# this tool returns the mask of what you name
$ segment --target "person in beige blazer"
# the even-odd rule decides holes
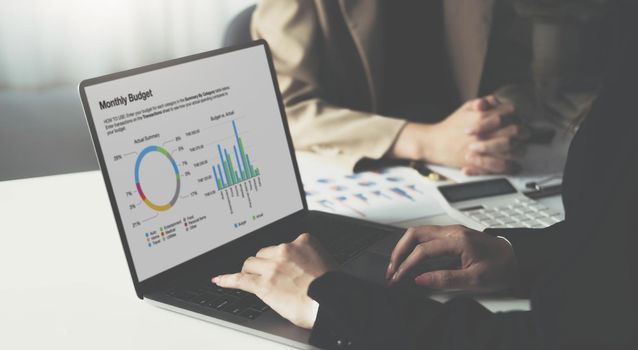
[[[533,52],[535,38],[533,20],[519,12],[509,1],[483,0],[409,1],[357,0],[261,0],[252,16],[252,37],[266,39],[270,46],[296,149],[331,157],[342,166],[353,170],[360,160],[388,157],[425,160],[429,162],[462,168],[467,174],[505,173],[517,170],[516,158],[526,136],[520,122],[541,116],[566,124],[589,107],[597,90],[598,75],[588,76],[587,84],[580,84],[580,71],[562,78],[560,67],[574,63],[554,57],[563,45],[578,39],[578,30],[563,31],[561,25],[545,30],[549,45],[540,45],[546,57]],[[410,112],[399,111],[403,107],[422,100],[432,105],[446,100],[443,108],[417,108]],[[549,72],[550,79],[540,82],[533,79],[535,73]],[[541,102],[538,86],[553,87]],[[408,62],[414,52],[422,52],[416,62]],[[391,79],[396,75],[407,81],[404,89],[401,80]],[[573,90],[561,89],[568,80]]]

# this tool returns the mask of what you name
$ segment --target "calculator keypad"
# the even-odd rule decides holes
[[[541,228],[549,226],[558,222],[562,221],[564,217],[562,213],[552,210],[536,201],[526,198],[517,198],[510,204],[492,207],[486,207],[465,212],[465,214],[475,221],[490,228],[514,228],[518,227]]]

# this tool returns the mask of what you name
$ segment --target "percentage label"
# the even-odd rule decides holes
[[[130,204],[129,207],[130,210],[132,210],[136,208],[136,205],[134,204]]]
[[[198,192],[197,191],[193,191],[190,193],[191,197],[197,196],[198,194]]]
[[[136,221],[132,223],[132,227],[135,228],[141,225],[139,221]]]
[[[132,192],[130,191],[126,191],[126,193],[125,193],[127,197],[128,197],[132,196]]]
[[[182,137],[181,139],[181,136],[176,136],[175,139],[175,141],[181,141]]]
[[[115,155],[113,158],[114,161],[117,161],[122,159],[122,156],[120,155]]]
[[[184,151],[184,147],[182,146],[178,146],[177,150],[180,151]]]
[[[190,176],[191,175],[190,171],[185,171],[183,175],[185,177]]]

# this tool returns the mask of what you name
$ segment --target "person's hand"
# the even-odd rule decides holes
[[[431,258],[446,256],[459,256],[461,261],[461,268],[457,270],[442,270],[427,272],[415,277],[416,284],[434,289],[454,289],[478,292],[494,291],[512,287],[517,282],[518,270],[513,250],[509,243],[503,239],[470,229],[460,225],[450,226],[425,226],[409,229],[399,241],[393,250],[387,272],[386,277],[392,284],[401,280],[410,269]]]
[[[255,294],[275,311],[296,325],[308,329],[312,328],[316,315],[313,301],[307,294],[309,285],[318,277],[337,267],[335,262],[315,238],[305,232],[292,242],[264,248],[259,251],[255,257],[250,257],[245,261],[241,272],[232,274],[213,277],[212,282],[222,287],[240,289]]]
[[[493,95],[467,102],[440,123],[435,124],[409,123],[405,126],[391,150],[390,155],[398,158],[421,159],[434,163],[461,168],[466,174],[471,175],[498,173],[511,173],[517,171],[519,167],[516,161],[521,143],[525,135],[522,128],[513,117],[515,110],[511,104],[498,101]]]
[[[475,107],[487,113],[474,127],[469,130],[467,134],[476,136],[477,140],[469,144],[465,154],[466,164],[461,168],[466,175],[480,175],[498,173],[507,173],[516,172],[520,167],[515,161],[523,152],[525,142],[529,137],[529,132],[513,117],[514,109],[512,105],[498,101],[494,96],[489,96],[476,102]],[[502,107],[506,112],[498,112]]]

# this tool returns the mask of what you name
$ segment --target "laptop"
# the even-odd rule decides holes
[[[291,241],[303,232],[309,232],[318,238],[339,263],[342,270],[362,278],[381,283],[391,250],[404,230],[308,209],[284,109],[268,45],[265,41],[256,41],[246,45],[207,52],[82,81],[79,92],[137,296],[156,306],[303,349],[313,348],[308,342],[310,332],[295,326],[278,315],[254,295],[242,291],[219,288],[210,282],[211,276],[239,271],[245,259],[264,247]]]

